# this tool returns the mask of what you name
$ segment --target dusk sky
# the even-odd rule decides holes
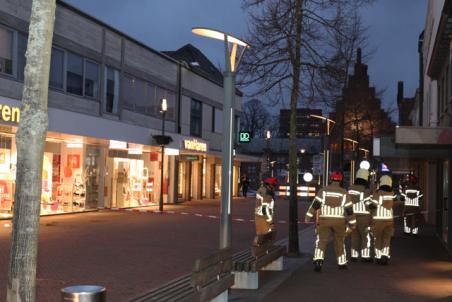
[[[197,26],[217,28],[239,36],[244,36],[248,29],[246,13],[241,10],[241,0],[135,0],[131,1],[117,0],[67,0],[65,1],[157,50],[175,50],[184,45],[190,43],[199,48],[216,65],[222,65],[224,59],[222,43],[196,36],[191,33],[191,28]],[[417,45],[418,37],[424,26],[427,4],[428,0],[377,0],[375,4],[362,10],[362,14],[365,24],[369,29],[371,47],[376,47],[376,52],[368,63],[369,67],[370,82],[379,90],[385,89],[383,101],[385,107],[395,107],[397,81],[401,80],[405,81],[405,96],[414,97],[415,90],[418,86],[418,60]]]

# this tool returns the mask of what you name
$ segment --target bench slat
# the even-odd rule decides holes
[[[222,249],[218,252],[212,254],[206,257],[201,258],[196,260],[193,268],[193,272],[199,272],[209,267],[227,259],[231,258],[231,249],[229,248],[225,248],[223,249]]]
[[[178,278],[170,281],[162,285],[157,288],[150,290],[151,291],[145,293],[140,296],[129,301],[132,302],[147,301],[145,300],[139,300],[143,298],[151,296],[155,293],[160,291],[169,290],[172,288],[179,286],[184,283],[189,283],[190,281],[190,275],[185,275]]]
[[[195,289],[189,284],[191,283],[184,283],[186,284],[181,284],[170,289],[160,290],[155,292],[150,295],[147,295],[143,301],[164,301],[169,299],[169,301],[172,297],[180,295],[182,293],[186,293],[195,292]]]
[[[258,258],[252,265],[252,271],[257,271],[269,264],[280,257],[284,255],[285,249],[285,247],[281,246],[279,246],[274,249],[273,249],[267,254],[262,257]]]
[[[209,284],[200,290],[200,301],[210,301],[221,293],[225,291],[229,288],[234,284],[234,276],[231,274],[227,274],[229,275],[226,275],[216,282]]]

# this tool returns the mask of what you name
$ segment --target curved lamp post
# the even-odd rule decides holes
[[[250,46],[242,40],[224,32],[208,28],[197,27],[192,29],[192,32],[197,35],[218,40],[224,41],[225,51],[225,71],[223,75],[224,81],[224,89],[225,97],[223,107],[223,134],[222,165],[222,180],[221,197],[220,220],[220,248],[225,248],[231,246],[231,212],[232,178],[233,173],[232,168],[233,128],[235,87],[235,81],[236,71],[246,48]],[[237,54],[239,47],[243,47],[242,48],[237,59]]]
[[[323,120],[326,125],[323,138],[323,185],[326,186],[328,185],[329,166],[330,162],[330,157],[329,152],[330,154],[329,148],[328,150],[329,144],[330,130],[331,124],[335,125],[335,121],[326,117],[318,115],[312,114],[310,114],[310,117],[319,119]]]

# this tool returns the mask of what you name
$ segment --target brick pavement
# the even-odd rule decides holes
[[[107,287],[109,302],[124,301],[190,271],[195,259],[216,249],[218,245],[219,201],[210,200],[188,202],[180,205],[166,206],[167,214],[153,214],[142,208],[143,212],[115,211],[105,211],[71,215],[41,217],[38,268],[38,301],[43,302],[59,301],[59,289],[65,286],[77,284],[99,284]],[[233,226],[233,249],[237,251],[247,248],[252,240],[254,229],[253,218],[254,198],[240,198],[234,201],[232,213],[234,221]],[[5,285],[7,278],[7,267],[9,256],[9,245],[10,227],[4,227],[9,221],[0,221],[0,301],[5,300]],[[288,201],[278,201],[276,205],[276,220],[280,222],[278,226],[278,239],[287,236]],[[308,204],[300,203],[299,217],[303,217]]]
[[[321,273],[314,272],[312,262],[309,260],[286,281],[269,295],[262,301],[302,301],[306,302],[313,301],[319,302],[328,301],[343,302],[365,301],[369,302],[392,301],[398,302],[437,301],[452,301],[452,260],[433,233],[433,227],[425,228],[418,238],[406,237],[400,234],[401,226],[399,226],[392,247],[392,258],[389,266],[382,266],[366,263],[349,263],[349,270],[337,270],[334,255],[330,244],[325,265]]]

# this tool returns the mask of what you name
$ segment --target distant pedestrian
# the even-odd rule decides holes
[[[327,245],[331,233],[334,237],[334,247],[337,259],[339,269],[347,269],[347,261],[344,240],[346,236],[346,230],[347,224],[346,217],[351,217],[348,223],[352,229],[355,228],[356,220],[353,213],[352,202],[347,201],[347,192],[340,184],[343,178],[341,172],[332,172],[331,177],[331,184],[321,189],[317,194],[306,214],[305,222],[309,223],[310,219],[314,217],[317,211],[320,211],[319,215],[319,219],[317,227],[317,239],[315,244],[314,259],[314,269],[317,273],[321,270],[323,263]]]
[[[409,175],[409,184],[402,189],[401,193],[402,201],[404,201],[404,208],[403,212],[404,224],[404,234],[410,235],[417,236],[419,232],[419,227],[423,221],[423,217],[421,211],[421,203],[423,195],[420,188],[417,184],[417,178],[413,175]]]
[[[241,182],[242,194],[243,197],[247,197],[247,193],[250,181],[249,180],[248,176],[245,174],[243,174],[241,178]]]
[[[391,239],[394,234],[393,209],[395,196],[392,187],[392,178],[388,175],[384,175],[380,177],[379,184],[379,188],[366,203],[370,209],[373,221],[372,224],[372,233],[374,237],[375,263],[385,265],[389,264],[390,254],[390,247]]]

